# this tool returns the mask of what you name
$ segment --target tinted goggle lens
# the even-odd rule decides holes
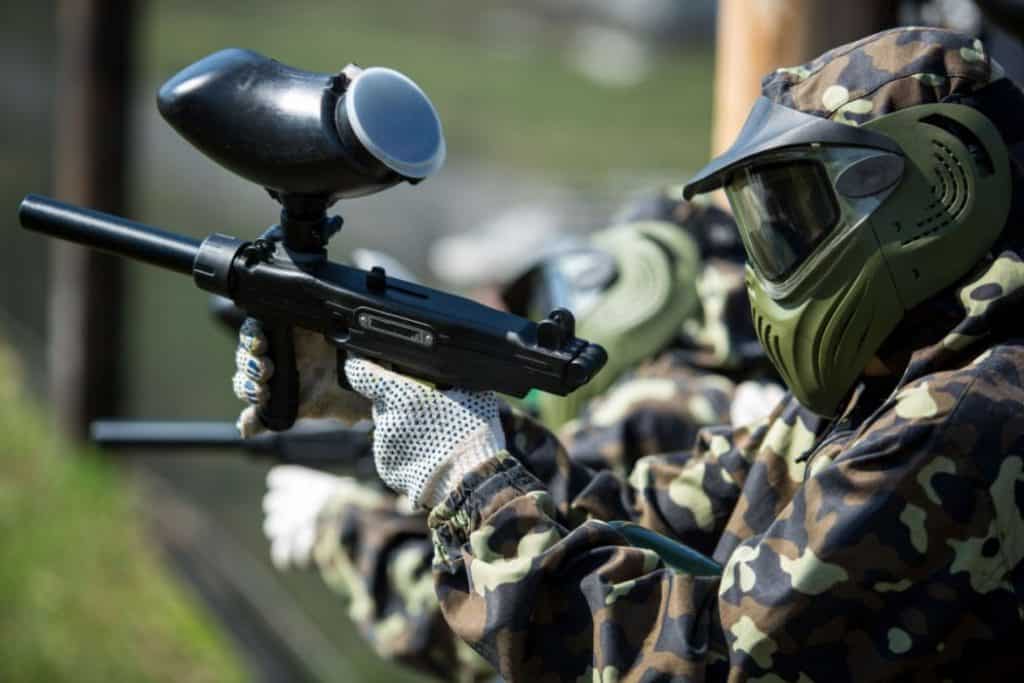
[[[819,161],[796,161],[790,160],[759,165],[737,171],[725,188],[750,259],[762,275],[770,281],[777,282],[784,280],[802,264],[837,225],[840,214],[830,179]]]
[[[608,253],[598,249],[585,248],[575,250],[550,258],[538,268],[534,276],[532,292],[528,304],[529,314],[542,316],[556,308],[568,308],[578,317],[583,317],[600,298],[602,294],[615,280],[617,273],[615,259]]]

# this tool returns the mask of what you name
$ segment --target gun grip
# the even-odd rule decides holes
[[[297,418],[299,382],[295,356],[293,332],[291,327],[286,325],[264,325],[264,330],[270,346],[268,354],[274,365],[274,371],[269,382],[270,398],[259,410],[259,417],[264,426],[273,431],[282,431],[291,427]]]

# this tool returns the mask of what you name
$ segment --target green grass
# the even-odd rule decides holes
[[[45,419],[26,396],[10,353],[0,344],[0,574],[0,681],[241,681],[245,677],[226,640],[188,592],[166,573],[140,522],[137,510],[143,502],[133,498],[122,472],[90,453],[74,452],[52,435]]]
[[[140,37],[146,78],[158,83],[191,62],[224,47],[248,47],[300,68],[330,72],[352,61],[365,65],[385,65],[404,71],[420,83],[435,103],[443,120],[451,157],[477,159],[501,166],[554,173],[573,183],[604,179],[610,169],[695,169],[704,163],[708,154],[712,61],[709,49],[660,55],[648,79],[636,86],[612,89],[591,82],[563,64],[564,39],[533,40],[529,35],[514,40],[517,51],[496,49],[479,26],[486,21],[487,2],[377,0],[373,3],[314,2],[301,4],[249,2],[242,11],[236,4],[149,3]]]

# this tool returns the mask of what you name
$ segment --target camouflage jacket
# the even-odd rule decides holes
[[[331,587],[349,599],[349,614],[379,654],[448,680],[491,679],[495,670],[454,636],[444,620],[435,594],[431,568],[434,551],[424,513],[411,511],[408,505],[395,498],[390,506],[370,506],[338,498],[321,512],[315,557],[322,576]],[[675,348],[646,363],[612,387],[605,395],[589,404],[580,419],[566,425],[560,434],[569,451],[534,421],[507,409],[501,414],[509,443],[550,491],[566,515],[584,518],[589,513],[582,505],[570,511],[569,502],[578,498],[582,483],[595,481],[595,472],[610,474],[609,482],[620,481],[643,456],[690,448],[700,428],[727,422],[735,382],[723,375],[692,367],[688,353]],[[613,507],[600,518],[622,517],[619,507]]]
[[[1024,338],[1011,329],[1013,310],[1024,298],[1024,263],[1015,251],[1005,251],[949,296],[961,310],[961,322],[930,345],[917,348],[899,382],[879,380],[860,388],[841,419],[826,425],[787,400],[767,421],[748,429],[705,429],[692,453],[640,459],[626,482],[607,472],[581,477],[561,490],[550,490],[533,470],[534,449],[558,449],[553,439],[513,442],[509,453],[478,468],[430,517],[436,546],[435,577],[442,608],[451,627],[510,680],[739,680],[784,681],[994,679],[1024,668],[1024,658],[1013,646],[1024,634],[1024,519]],[[601,520],[630,518],[714,556],[725,568],[721,578],[695,577],[667,569],[653,552],[633,547]]]

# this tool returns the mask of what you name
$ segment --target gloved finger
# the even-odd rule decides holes
[[[283,571],[288,569],[289,564],[290,544],[287,537],[283,537],[274,539],[271,544],[270,554],[272,563],[276,569]]]
[[[266,515],[263,520],[262,526],[262,530],[265,536],[268,540],[272,541],[279,535],[276,533],[277,527],[276,518],[272,515]]]
[[[256,406],[263,405],[269,398],[270,392],[269,388],[264,384],[254,381],[241,372],[236,372],[232,380],[233,390],[237,398]]]
[[[240,345],[236,348],[235,361],[237,371],[245,375],[256,382],[265,382],[271,378],[274,368],[272,360],[267,356],[260,356],[252,354],[244,347]]]
[[[313,525],[307,525],[297,531],[292,541],[292,559],[295,567],[301,569],[308,567],[316,534],[315,529]]]
[[[259,419],[256,406],[250,406],[243,411],[236,422],[236,426],[242,438],[249,438],[265,431],[265,427]]]
[[[266,479],[267,488],[294,487],[303,488],[320,485],[331,485],[347,479],[299,465],[277,465],[268,471]]]
[[[302,526],[301,520],[293,514],[287,513],[275,512],[266,516],[265,515],[262,527],[265,535],[270,539],[291,535],[295,528]]]
[[[309,508],[308,504],[294,496],[279,496],[274,498],[264,499],[263,505],[265,509],[266,519],[265,523],[268,529],[282,530],[288,525],[299,525],[307,518],[314,514]]]
[[[253,318],[246,318],[240,327],[239,332],[239,346],[244,348],[254,355],[262,355],[266,353],[268,346],[268,342],[266,336],[263,331],[261,323],[257,320]]]
[[[284,519],[274,516],[264,518],[263,528],[263,532],[266,537],[273,542],[277,539],[288,537],[294,534],[295,529],[295,525],[294,521]]]
[[[375,402],[384,399],[389,391],[402,387],[405,391],[424,392],[435,391],[430,385],[386,369],[370,361],[360,358],[350,357],[346,359],[344,368],[346,377],[353,390]]]
[[[275,490],[271,490],[263,496],[262,505],[264,514],[268,516],[289,516],[286,511],[295,507],[296,497],[293,492]]]
[[[308,492],[302,489],[294,487],[279,487],[268,490],[263,499],[264,513],[269,514],[284,514],[291,515],[293,511],[301,511],[303,515],[310,510],[316,510],[327,496],[321,492],[315,491]]]

